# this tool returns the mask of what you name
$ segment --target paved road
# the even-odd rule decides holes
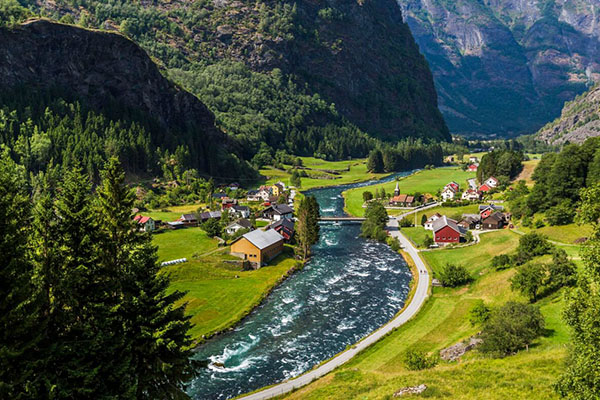
[[[428,296],[430,280],[427,269],[419,255],[417,250],[407,238],[402,234],[398,228],[398,220],[392,217],[388,225],[391,235],[398,238],[402,246],[414,261],[417,267],[419,273],[417,287],[414,295],[409,305],[398,315],[384,326],[372,333],[363,340],[348,350],[340,354],[318,367],[294,379],[286,381],[256,393],[239,398],[246,400],[263,400],[287,393],[306,385],[332,371],[350,360],[360,352],[376,342],[396,328],[402,325],[417,314]]]

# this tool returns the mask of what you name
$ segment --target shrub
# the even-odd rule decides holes
[[[400,228],[401,227],[412,227],[413,225],[413,224],[409,218],[405,217],[399,221]]]
[[[483,342],[479,348],[480,351],[500,356],[504,356],[512,354],[523,348],[527,348],[532,341],[543,333],[544,329],[544,319],[538,308],[532,305],[515,302],[507,302],[504,306],[492,312],[490,318],[485,324],[482,331],[482,336]]]
[[[405,367],[409,370],[422,370],[431,368],[438,364],[438,358],[435,356],[428,356],[423,352],[418,350],[412,349],[408,349],[404,355],[404,363]]]
[[[556,225],[564,225],[572,223],[574,219],[575,215],[575,211],[573,205],[568,201],[564,201],[559,204],[547,210],[545,214],[549,224],[553,226]]]
[[[483,300],[477,300],[477,302],[473,305],[469,311],[469,321],[473,327],[474,326],[479,325],[485,323],[489,318],[491,312],[490,308],[486,306]]]
[[[465,284],[470,282],[472,278],[464,266],[459,266],[451,264],[447,264],[445,268],[441,271],[439,275],[439,279],[443,286],[450,287],[457,287]]]
[[[540,218],[541,219],[536,219],[534,222],[534,227],[537,229],[544,227],[545,225],[544,221]]]
[[[401,247],[399,242],[397,238],[390,236],[388,237],[387,238],[387,242],[391,249],[396,252],[400,250]]]
[[[517,274],[511,278],[511,290],[518,291],[522,294],[528,297],[531,302],[536,302],[538,292],[543,285],[545,280],[546,272],[545,266],[542,264],[531,263],[525,265],[518,270]]]
[[[428,235],[427,235],[423,242],[423,246],[426,248],[428,248],[434,244],[434,241],[432,237]]]
[[[373,199],[373,193],[369,191],[364,191],[362,194],[364,203],[365,202],[367,202]]]
[[[510,256],[506,254],[502,254],[500,255],[494,256],[492,260],[492,266],[497,270],[501,270],[506,269],[512,267],[513,262]]]
[[[521,236],[517,250],[516,263],[520,265],[538,256],[541,256],[550,253],[552,246],[544,235],[533,232]]]

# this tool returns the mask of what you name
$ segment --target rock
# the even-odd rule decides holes
[[[482,343],[482,339],[476,337],[472,337],[466,342],[461,342],[440,351],[440,356],[442,360],[449,361],[455,361],[457,360],[468,351],[472,350],[474,348],[481,343]]]
[[[406,387],[399,390],[393,394],[393,397],[400,397],[405,395],[414,394],[420,394],[424,392],[427,388],[426,384],[421,384],[421,385],[409,387]]]

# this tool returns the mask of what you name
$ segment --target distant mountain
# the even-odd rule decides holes
[[[335,158],[343,158],[364,150],[363,140],[356,127],[370,136],[389,141],[407,138],[450,140],[449,132],[439,110],[432,75],[411,34],[394,0],[331,0],[326,3],[271,0],[233,0],[110,2],[91,0],[66,0],[55,2],[25,0],[35,10],[58,19],[97,28],[119,30],[130,37],[163,63],[174,79],[200,97],[217,116],[217,122],[230,135],[240,140],[245,148],[257,152],[261,141],[273,147],[309,154],[317,153]]]
[[[440,98],[440,106],[452,133],[465,133],[509,135],[534,132],[549,120],[557,117],[564,102],[572,99],[600,78],[600,3],[596,0],[573,0],[565,1],[543,0],[397,0],[416,40],[431,66]]]
[[[600,86],[596,86],[570,102],[566,103],[563,109],[560,117],[544,126],[537,134],[536,138],[550,144],[558,145],[568,143],[583,143],[587,138],[592,137],[600,136]]]
[[[214,116],[202,102],[164,77],[146,52],[130,40],[119,34],[89,30],[44,20],[37,20],[10,28],[0,28],[0,88],[4,103],[25,110],[29,107],[33,119],[44,120],[35,109],[44,106],[44,97],[50,98],[47,104],[53,103],[59,97],[71,102],[79,102],[102,116],[104,120],[113,120],[114,128],[90,129],[96,137],[96,146],[100,149],[115,147],[105,142],[106,137],[119,129],[120,125],[137,124],[137,131],[148,132],[150,143],[142,145],[174,152],[181,145],[195,155],[187,166],[196,168],[201,172],[223,176],[223,166],[228,165],[230,154],[226,135],[215,126]],[[52,130],[60,124],[47,119],[39,128]],[[21,92],[40,95],[30,97],[29,103],[22,104],[28,100]],[[68,111],[57,116],[69,114],[79,119],[81,114]],[[17,136],[5,138],[7,144],[17,140]],[[13,102],[11,91],[22,100]],[[56,147],[58,143],[52,143],[50,148]],[[71,143],[79,140],[73,137]],[[55,137],[57,142],[63,138]]]

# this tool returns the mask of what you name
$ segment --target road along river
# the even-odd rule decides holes
[[[188,393],[193,399],[227,399],[298,376],[360,340],[393,318],[404,305],[412,276],[403,258],[384,244],[359,238],[360,224],[324,223],[321,227],[321,239],[313,248],[313,257],[303,270],[295,274],[275,289],[263,304],[255,310],[232,331],[217,337],[200,346],[194,358],[207,361],[208,365],[191,384]],[[365,186],[374,182],[367,182],[309,191],[305,194],[316,196],[323,216],[343,216],[343,191],[351,188]],[[403,173],[385,179],[390,180],[409,173]]]

